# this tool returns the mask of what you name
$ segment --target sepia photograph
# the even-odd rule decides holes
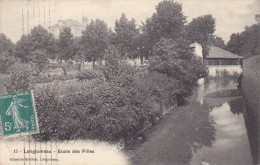
[[[0,165],[260,165],[260,0],[0,0]]]

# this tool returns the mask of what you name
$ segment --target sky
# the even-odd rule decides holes
[[[81,21],[83,15],[89,18],[89,20],[98,18],[104,20],[110,28],[113,28],[116,19],[120,18],[121,14],[125,13],[128,19],[134,18],[138,26],[154,13],[156,5],[163,0],[0,0],[0,33],[3,33],[14,42],[18,41],[22,34],[22,7],[23,5],[24,21],[24,31],[27,32],[36,25],[41,24],[46,28],[50,25],[56,24],[59,19],[65,19],[69,18]],[[182,4],[184,16],[187,16],[187,21],[189,22],[196,17],[207,14],[211,14],[216,20],[216,28],[215,35],[222,37],[227,43],[231,34],[243,31],[245,27],[254,24],[255,20],[254,18],[255,14],[260,13],[260,0],[174,0]],[[27,7],[28,9],[29,20],[27,17]],[[45,14],[45,22],[44,19],[44,12]],[[45,7],[45,13],[44,10],[44,5]]]

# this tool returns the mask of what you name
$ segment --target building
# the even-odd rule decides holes
[[[208,68],[210,77],[214,77],[218,76],[220,77],[227,76],[231,76],[235,74],[239,74],[242,73],[242,59],[243,57],[237,55],[222,49],[211,45],[208,56],[204,60],[204,61]]]
[[[55,24],[48,27],[48,31],[53,34],[55,38],[58,38],[61,30],[65,27],[67,27],[71,28],[71,33],[72,33],[74,37],[78,37],[82,35],[82,31],[85,30],[85,29],[87,25],[88,21],[89,20],[85,17],[82,18],[82,23],[81,23],[78,21],[71,19],[62,20],[61,18],[58,22],[58,23]]]
[[[203,58],[202,47],[201,45],[195,42],[196,43],[191,44],[190,47],[193,51],[194,53],[194,55],[197,55],[195,56]]]

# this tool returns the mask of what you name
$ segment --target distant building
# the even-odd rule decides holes
[[[204,60],[204,61],[208,68],[209,72],[209,76],[214,77],[218,76],[222,77],[227,75],[231,75],[238,74],[242,73],[242,65],[241,67],[243,57],[237,55],[222,49],[211,45],[208,56]]]
[[[85,17],[82,18],[82,23],[79,22],[75,20],[71,19],[62,20],[61,18],[58,22],[58,23],[55,24],[48,27],[48,31],[53,34],[55,38],[58,38],[61,30],[65,27],[67,27],[71,28],[71,33],[72,33],[74,37],[78,37],[82,35],[82,31],[85,30],[85,29],[87,25],[88,21],[89,20]]]
[[[195,42],[196,43],[191,44],[190,47],[193,51],[196,56],[199,57],[203,58],[202,47],[201,45]]]

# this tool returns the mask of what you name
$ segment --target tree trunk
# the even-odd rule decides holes
[[[142,55],[140,58],[141,65],[143,65],[143,60],[144,60]]]
[[[93,68],[94,70],[95,65],[95,61],[92,62]]]
[[[63,72],[63,75],[66,76],[67,76],[67,68],[62,68]]]

